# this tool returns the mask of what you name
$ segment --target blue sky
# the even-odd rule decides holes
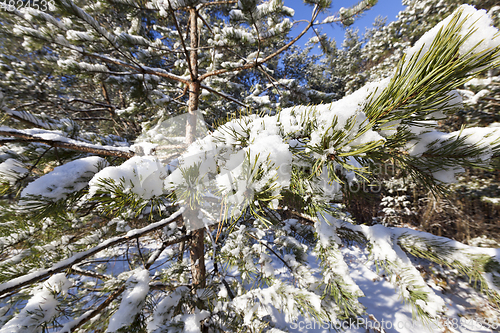
[[[387,23],[396,20],[396,16],[404,7],[401,2],[401,0],[379,0],[377,4],[356,20],[355,23],[350,27],[358,28],[361,33],[365,32],[365,27],[371,27],[374,20],[379,15],[387,18]],[[295,13],[294,20],[306,19],[310,19],[312,11],[312,6],[304,4],[302,0],[284,0],[285,5],[294,9]],[[321,25],[321,31],[331,37],[335,38],[339,48],[344,38],[344,29],[339,25],[333,24],[335,25],[328,24],[330,25]],[[359,2],[354,0],[337,1],[333,0],[329,15],[333,14],[337,13],[342,6],[347,8]],[[314,32],[310,31],[298,41],[298,45],[303,46],[310,37],[314,36]],[[300,23],[292,32],[293,37],[294,36],[299,33],[306,25],[306,23]],[[324,17],[329,16],[324,14],[319,17],[320,22]]]

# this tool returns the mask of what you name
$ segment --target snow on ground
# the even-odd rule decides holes
[[[351,333],[381,332],[392,333],[456,332],[467,333],[494,332],[495,330],[488,329],[484,323],[484,318],[475,314],[475,307],[480,305],[471,303],[480,303],[483,297],[470,287],[467,283],[458,281],[457,286],[453,286],[453,293],[442,292],[442,288],[432,285],[434,292],[445,300],[447,308],[440,327],[434,324],[424,324],[418,319],[412,320],[411,306],[403,303],[397,290],[385,277],[381,271],[380,275],[376,273],[376,268],[368,259],[369,254],[366,248],[362,248],[357,245],[352,245],[341,249],[354,281],[366,296],[358,299],[366,308],[366,315],[353,322],[342,322],[323,324],[299,321],[290,325],[290,332],[298,332],[319,333],[334,332],[336,327],[340,331]],[[471,304],[463,299],[470,298]],[[472,317],[464,316],[468,312]]]
[[[410,306],[402,302],[398,291],[381,272],[377,273],[374,264],[368,260],[369,251],[364,247],[355,243],[351,245],[343,246],[341,250],[353,280],[359,287],[366,297],[358,298],[366,309],[366,315],[352,322],[341,322],[320,324],[305,321],[301,316],[297,322],[290,323],[280,322],[288,327],[288,332],[298,332],[321,333],[340,331],[351,333],[382,332],[391,333],[456,332],[465,333],[469,332],[482,333],[499,331],[486,328],[483,317],[476,314],[480,312],[487,317],[493,314],[488,308],[485,298],[469,286],[465,281],[457,280],[449,283],[447,292],[431,281],[429,285],[437,295],[444,299],[447,307],[445,314],[442,318],[440,327],[434,324],[422,324],[419,319],[412,320],[412,311]],[[137,257],[138,249],[131,243],[121,245],[101,252],[98,256],[86,261],[82,268],[89,270],[99,270],[100,264],[110,261],[102,273],[109,276],[116,276],[127,270],[128,262],[126,258]],[[157,261],[148,274],[144,275],[146,271],[140,272],[144,274],[143,281],[153,277],[158,272],[170,265],[166,262],[176,254],[170,247],[162,252]],[[159,245],[158,240],[153,237],[145,237],[141,242],[141,252],[145,254],[154,251]],[[274,274],[284,280],[293,279],[289,271],[278,263],[274,267]],[[321,274],[317,258],[310,254],[309,259],[312,274]],[[206,266],[209,273],[213,268],[213,262],[209,259]],[[95,279],[81,276],[81,280],[91,283]],[[147,284],[139,287],[147,289]],[[231,277],[233,272],[227,272]],[[110,257],[116,258],[109,261]],[[426,267],[422,261],[422,267]],[[447,331],[443,325],[447,325]]]
[[[447,308],[439,327],[435,324],[423,324],[418,318],[412,321],[412,310],[410,306],[403,303],[398,290],[384,277],[383,272],[377,273],[374,264],[368,260],[369,253],[367,249],[358,245],[342,246],[341,251],[349,268],[351,277],[366,296],[358,299],[366,308],[366,315],[351,323],[347,322],[330,323],[321,325],[313,322],[306,322],[302,317],[296,322],[287,324],[289,332],[314,333],[320,333],[335,332],[335,328],[348,333],[382,332],[391,333],[457,332],[464,333],[476,333],[497,332],[498,330],[489,329],[484,322],[485,318],[475,314],[479,309],[488,316],[488,311],[485,298],[471,287],[464,281],[456,281],[447,291],[431,282],[430,286],[434,292],[445,300]],[[175,254],[171,249],[166,249],[160,256],[150,272],[150,277],[160,270],[169,266],[164,263]],[[274,268],[274,274],[283,279],[293,279],[289,271],[278,263]],[[120,264],[127,265],[127,260],[107,267],[106,274],[117,275],[125,269]],[[145,242],[141,242],[142,251],[146,253],[155,249],[158,245],[154,239],[144,239]],[[137,250],[124,244],[114,250],[114,255],[125,256],[125,252],[133,253]],[[322,270],[317,266],[317,258],[311,254],[309,258],[312,268],[311,273],[316,274]],[[213,262],[207,258],[207,273],[213,269]],[[103,260],[112,253],[101,253]],[[237,272],[226,272],[231,276]],[[447,324],[448,332],[443,326]]]

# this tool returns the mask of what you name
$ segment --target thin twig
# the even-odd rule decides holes
[[[245,104],[230,96],[223,93],[217,91],[205,85],[201,84],[201,88],[204,89],[205,89],[219,96],[229,100],[243,107],[248,108],[248,105]]]
[[[104,107],[118,108],[115,105],[109,104],[104,103],[95,101],[90,101],[82,99],[75,98],[68,101],[69,104],[78,102],[86,104],[94,105],[98,105]]]
[[[73,332],[76,330],[88,321],[94,317],[99,314],[112,302],[125,291],[126,284],[124,284],[112,293],[106,300],[93,310],[88,311],[78,318],[66,324],[61,331],[57,333],[68,333]]]
[[[170,1],[168,1],[169,9],[169,10],[171,14],[176,28],[179,34],[180,41],[184,51],[188,65],[189,70],[191,78],[192,81],[196,80],[196,78],[194,74],[193,69],[189,60],[190,58],[189,53],[186,47],[182,32],[180,28],[174,11],[172,7],[171,6]]]
[[[178,96],[173,99],[175,101],[176,101],[185,95],[188,91],[188,85],[185,85],[185,86],[182,93]]]
[[[114,121],[114,120],[110,118],[100,117],[87,117],[85,118],[74,118],[71,120],[78,121],[110,121]]]
[[[265,247],[271,252],[281,261],[282,261],[285,266],[292,272],[293,272],[293,270],[285,260],[270,247],[252,234],[248,233],[248,235],[256,240],[262,245]]]
[[[71,268],[72,271],[77,274],[85,276],[91,277],[104,281],[108,280],[112,277],[101,274],[100,274],[94,271],[85,270],[81,268],[76,265],[73,265]]]

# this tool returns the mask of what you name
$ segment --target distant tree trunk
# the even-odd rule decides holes
[[[200,94],[200,83],[198,79],[198,38],[197,15],[195,8],[189,8],[189,21],[190,43],[189,57],[191,80],[189,84],[188,117],[186,125],[186,144],[190,144],[195,141],[196,131],[196,125],[197,117],[196,112],[198,109]],[[192,278],[192,284],[198,288],[205,288],[205,276],[204,245],[204,228],[200,228],[192,231],[192,237],[190,245],[190,254]],[[196,211],[188,211],[187,216],[191,221],[191,225],[201,226],[203,224],[199,221],[194,222],[194,219],[198,219]]]

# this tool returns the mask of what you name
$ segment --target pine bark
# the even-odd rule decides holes
[[[190,144],[195,141],[196,131],[197,112],[199,103],[200,93],[200,82],[198,76],[198,55],[197,51],[198,45],[198,38],[197,15],[196,8],[189,8],[189,23],[190,43],[189,58],[191,75],[191,79],[189,84],[188,117],[186,125],[186,144]],[[204,228],[200,228],[192,231],[192,237],[189,250],[190,255],[192,278],[192,283],[195,288],[205,288],[205,275],[206,271],[204,257]],[[198,218],[196,211],[187,211],[187,216],[190,220]],[[203,225],[195,221],[191,221],[191,225]]]
[[[189,59],[190,67],[189,65],[191,79],[188,85],[189,87],[188,112],[188,118],[186,126],[186,144],[190,144],[195,141],[196,131],[196,112],[198,109],[200,93],[200,83],[198,77],[198,52],[197,54],[198,42],[197,13],[195,8],[189,8],[189,22],[190,42]]]

